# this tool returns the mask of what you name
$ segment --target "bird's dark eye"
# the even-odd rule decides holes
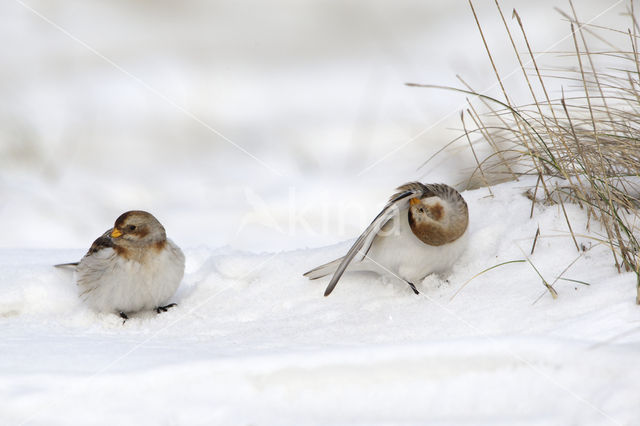
[[[424,213],[424,209],[422,207],[418,209],[420,213]]]
[[[136,227],[135,225],[129,225],[127,229],[129,230],[127,231],[133,231],[137,228]]]

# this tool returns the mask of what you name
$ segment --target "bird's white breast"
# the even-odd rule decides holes
[[[401,278],[413,283],[420,282],[423,278],[432,273],[446,272],[460,256],[465,249],[467,237],[466,232],[459,238],[453,242],[438,246],[433,246],[426,244],[418,239],[410,228],[407,217],[407,211],[403,210],[385,226],[386,232],[376,237],[367,255],[369,259],[365,258],[362,262],[369,264],[374,270],[389,275],[397,275]]]
[[[181,250],[168,239],[166,245],[160,251],[153,248],[145,248],[136,256],[132,256],[128,259],[118,255],[113,248],[104,248],[83,258],[78,266],[76,278],[80,291],[80,296],[95,310],[103,312],[133,312],[144,310],[154,309],[167,303],[169,299],[176,291],[182,279],[184,271],[184,256]]]

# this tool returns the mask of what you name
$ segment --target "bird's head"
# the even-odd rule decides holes
[[[465,232],[468,224],[468,212],[464,203],[461,208],[438,196],[430,196],[422,199],[417,197],[410,200],[410,206],[408,212],[408,219],[412,232],[424,243],[437,246],[445,244],[456,240]]]
[[[147,245],[166,241],[166,236],[165,229],[155,217],[149,213],[144,211],[135,210],[126,212],[119,216],[115,223],[112,231],[110,235],[114,240],[121,244],[135,246]]]

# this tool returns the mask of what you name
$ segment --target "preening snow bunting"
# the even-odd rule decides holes
[[[80,297],[93,309],[100,312],[112,312],[117,313],[126,320],[128,313],[154,309],[159,313],[176,304],[166,305],[179,286],[184,273],[185,259],[181,249],[166,237],[165,229],[153,215],[144,211],[128,211],[117,218],[113,227],[96,239],[84,257],[77,263],[56,266],[76,265],[76,279],[80,292]]]
[[[373,271],[380,274],[398,277],[403,280],[418,294],[414,284],[430,274],[447,271],[464,250],[466,243],[466,234],[469,218],[467,205],[460,193],[450,186],[443,184],[423,184],[416,181],[399,187],[398,191],[356,241],[345,256],[318,267],[304,274],[311,280],[334,274],[325,291],[325,297],[331,293],[345,271]]]

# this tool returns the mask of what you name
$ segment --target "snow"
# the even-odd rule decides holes
[[[430,276],[418,285],[420,296],[394,279],[363,273],[346,274],[328,299],[322,296],[329,278],[308,282],[301,273],[344,254],[398,186],[413,179],[462,186],[475,164],[465,146],[447,150],[423,168],[419,165],[459,134],[459,113],[466,99],[452,93],[404,87],[404,81],[457,85],[456,74],[490,94],[499,93],[466,1],[438,2],[399,0],[393,4],[369,1],[179,2],[52,2],[35,0],[0,3],[0,35],[7,41],[0,57],[0,425],[207,424],[443,424],[478,425],[635,424],[640,413],[640,321],[635,300],[635,275],[617,272],[608,248],[592,239],[602,232],[577,206],[565,205],[583,252],[575,249],[559,206],[536,205],[533,218],[524,191],[536,182],[529,178],[488,189],[464,191],[471,215],[469,247],[447,276]],[[124,325],[117,315],[95,314],[79,300],[71,272],[51,265],[77,260],[123,211],[142,208],[154,213],[186,255],[186,273],[169,312],[134,314]],[[506,16],[517,7],[535,51],[572,49],[568,26],[552,10],[555,0],[533,2],[501,1]],[[504,82],[515,101],[527,90],[521,84],[492,1],[475,3]],[[581,18],[602,26],[619,21],[623,7],[595,0],[575,2]],[[475,276],[495,264],[528,258],[549,283],[561,275],[590,285],[557,279],[554,286],[560,296],[554,300],[529,262],[509,263]],[[30,7],[84,43],[80,44],[35,14]],[[540,55],[540,64],[557,65],[557,56]],[[533,255],[529,255],[537,227],[542,230]],[[88,51],[88,45],[127,72]]]
[[[186,248],[187,264],[185,279],[174,300],[179,306],[164,314],[140,313],[123,324],[117,315],[96,314],[79,302],[70,272],[50,267],[53,263],[77,259],[81,250],[0,250],[0,318],[2,333],[0,417],[3,424],[87,424],[125,423],[140,424],[373,424],[389,423],[480,424],[632,424],[638,414],[640,330],[632,274],[617,274],[607,247],[580,236],[578,241],[592,248],[578,254],[568,234],[560,207],[536,207],[533,221],[529,219],[530,202],[522,192],[532,182],[523,181],[495,186],[493,199],[485,189],[464,192],[471,212],[470,246],[447,277],[429,276],[418,286],[422,294],[417,296],[403,283],[365,273],[347,273],[330,297],[322,297],[327,280],[308,281],[302,275],[307,269],[344,253],[349,242],[323,248],[255,254],[228,248]],[[479,272],[498,263],[526,258],[538,225],[542,232],[531,261],[550,283],[577,257],[581,257],[563,277],[589,282],[590,286],[562,280],[554,285],[560,296],[554,301],[529,263],[511,263],[479,275],[451,300],[461,285]],[[575,228],[586,226],[586,216],[578,207],[567,206]]]

